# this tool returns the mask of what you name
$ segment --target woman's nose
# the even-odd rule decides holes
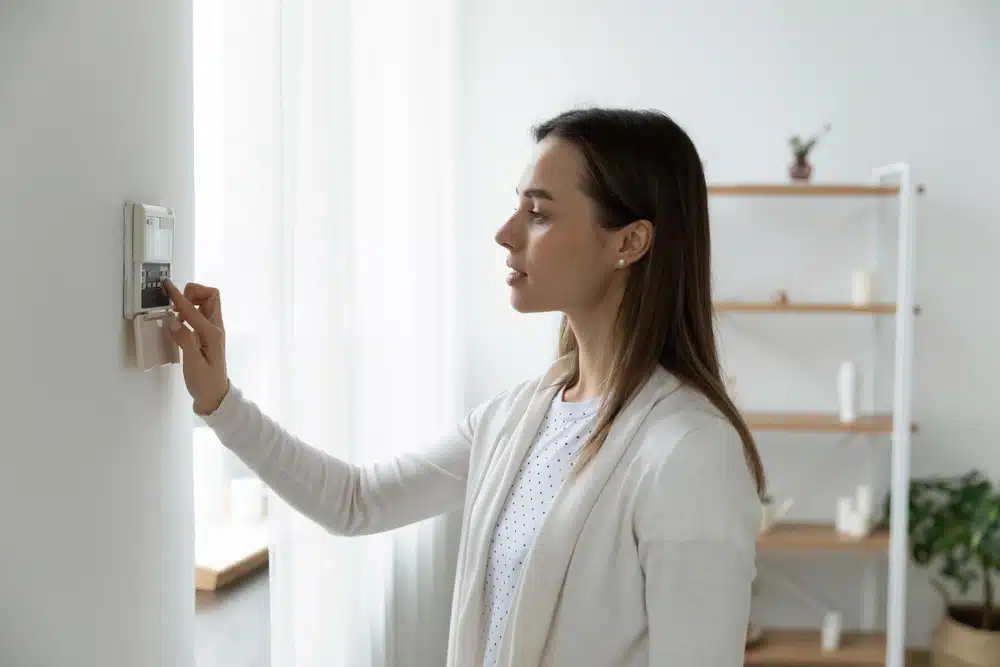
[[[516,225],[516,214],[509,218],[498,230],[495,235],[495,241],[503,247],[509,250],[514,250],[514,238],[515,236],[513,227]]]

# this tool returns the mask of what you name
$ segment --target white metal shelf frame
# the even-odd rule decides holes
[[[896,303],[892,396],[893,428],[891,436],[890,471],[890,504],[889,508],[890,530],[886,606],[886,667],[905,667],[906,643],[908,544],[908,506],[911,471],[913,359],[914,355],[916,238],[913,200],[915,192],[909,163],[899,162],[877,168],[872,172],[879,185],[894,181],[898,186],[896,277]]]

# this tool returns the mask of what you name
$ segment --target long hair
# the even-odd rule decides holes
[[[593,433],[581,450],[573,472],[575,476],[600,449],[615,418],[659,364],[684,383],[699,390],[730,421],[742,439],[745,458],[760,495],[765,495],[765,472],[752,433],[732,401],[722,380],[715,333],[711,286],[711,252],[707,187],[701,159],[691,139],[678,124],[659,111],[592,108],[571,110],[554,117],[533,128],[536,143],[550,136],[573,143],[585,156],[586,170],[582,187],[598,206],[601,226],[617,230],[638,219],[650,220],[654,229],[650,249],[632,266],[615,322],[611,371],[604,385],[604,396]],[[564,379],[571,384],[579,379],[578,342],[565,316],[560,329],[559,356],[571,356],[571,369]]]

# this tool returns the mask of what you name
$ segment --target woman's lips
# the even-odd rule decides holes
[[[523,272],[519,271],[513,268],[508,274],[506,278],[507,284],[512,286],[524,278],[527,275]]]

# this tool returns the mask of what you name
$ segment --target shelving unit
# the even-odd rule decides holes
[[[807,184],[781,183],[735,183],[733,184],[717,184],[709,185],[708,190],[709,195],[768,196],[788,197],[793,196],[805,196],[848,197],[897,195],[901,189],[900,184],[821,184],[811,183]]]
[[[830,653],[819,651],[820,637],[818,632],[808,631],[783,630],[770,632],[752,651],[747,651],[744,664],[748,667],[879,667],[885,664],[887,648],[886,633],[877,631],[845,633],[840,650]],[[929,651],[912,649],[904,651],[904,667],[932,667]]]
[[[817,433],[891,433],[893,429],[893,419],[891,415],[860,415],[855,421],[846,423],[841,421],[836,413],[815,413],[749,412],[742,415],[752,429],[764,431],[804,432]]]
[[[762,641],[752,649],[746,653],[745,665],[803,667],[811,665],[837,665],[845,667],[880,667],[884,665],[887,646],[885,632],[862,632],[844,633],[841,643],[841,648],[833,652],[825,653],[820,650],[820,636],[818,631],[781,630],[768,632]]]
[[[807,552],[812,551],[886,554],[889,548],[889,533],[883,529],[877,529],[867,536],[859,538],[846,537],[838,533],[832,524],[780,522],[774,527],[759,537],[758,544],[758,552]]]
[[[856,554],[871,561],[866,565],[863,631],[842,633],[840,648],[823,652],[819,630],[766,628],[762,639],[746,649],[745,665],[804,666],[810,665],[911,667],[926,664],[921,652],[907,651],[905,637],[908,501],[911,436],[915,429],[911,415],[911,395],[914,318],[919,312],[914,303],[914,249],[913,194],[924,191],[913,187],[908,164],[896,163],[874,170],[872,183],[848,184],[792,184],[770,183],[717,184],[709,186],[709,197],[853,197],[894,199],[898,207],[897,228],[895,298],[889,302],[861,305],[834,302],[756,301],[725,300],[716,302],[715,309],[718,314],[838,315],[891,317],[895,328],[893,347],[892,412],[863,415],[852,423],[842,423],[836,412],[746,412],[744,416],[752,430],[798,433],[866,434],[874,438],[887,436],[891,443],[889,486],[892,496],[889,526],[858,539],[842,535],[830,524],[780,522],[758,538],[758,553],[793,553]],[[885,629],[874,628],[876,569],[880,563],[888,564]]]
[[[786,303],[731,301],[722,301],[714,304],[716,312],[723,313],[832,313],[848,313],[890,315],[895,314],[897,307],[893,304],[872,304],[861,306],[856,306],[852,304],[832,303]]]

